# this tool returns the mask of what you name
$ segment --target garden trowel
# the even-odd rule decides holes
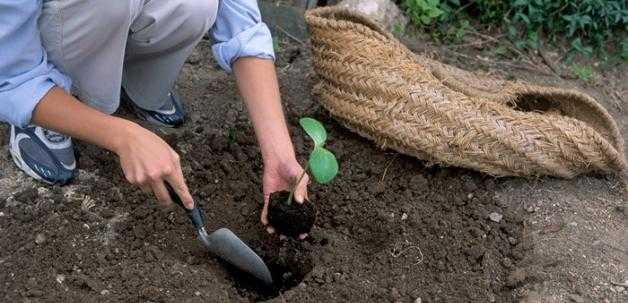
[[[202,211],[197,205],[192,209],[187,209],[183,204],[181,200],[172,187],[166,183],[167,188],[171,198],[175,203],[184,209],[197,231],[199,240],[201,240],[205,246],[211,253],[233,265],[237,268],[254,276],[268,285],[272,285],[273,281],[269,269],[261,258],[237,236],[230,230],[226,228],[221,228],[208,235],[204,225]]]

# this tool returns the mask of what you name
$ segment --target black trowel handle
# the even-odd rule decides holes
[[[191,209],[187,209],[184,205],[180,198],[171,185],[166,182],[165,181],[165,185],[173,202],[178,205],[185,210],[192,223],[196,228],[197,230],[204,227],[204,223],[201,209],[195,205],[195,207]]]

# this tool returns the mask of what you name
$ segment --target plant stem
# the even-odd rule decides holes
[[[293,185],[290,191],[288,198],[286,202],[289,205],[291,205],[293,196],[296,189],[296,188],[303,178],[308,168],[308,164],[309,164],[306,160],[305,167],[300,176],[296,182]]]

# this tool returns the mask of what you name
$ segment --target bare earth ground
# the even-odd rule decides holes
[[[305,277],[285,275],[286,281],[281,293],[262,292],[212,258],[197,243],[184,215],[176,209],[159,209],[150,197],[125,184],[114,155],[79,142],[77,146],[80,176],[69,186],[52,188],[31,180],[16,169],[6,151],[0,157],[0,302],[92,302],[109,301],[140,302],[244,302],[268,299],[275,302],[414,302],[419,298],[424,302],[627,302],[627,266],[626,201],[618,178],[605,176],[583,176],[573,180],[504,178],[500,179],[461,169],[436,167],[426,168],[421,161],[382,150],[336,124],[309,93],[315,80],[308,48],[286,37],[281,40],[277,64],[289,123],[301,160],[310,146],[296,126],[297,119],[305,114],[323,120],[330,134],[329,148],[337,154],[341,165],[340,177],[329,187],[311,186],[312,197],[321,211],[311,238],[296,248],[313,267],[303,266]],[[211,58],[208,41],[203,41],[184,69],[177,86],[185,100],[191,117],[181,130],[155,130],[179,151],[193,195],[203,204],[209,229],[225,226],[233,229],[268,261],[285,252],[287,245],[265,234],[258,224],[261,195],[260,180],[261,164],[251,128],[231,77],[218,70]],[[457,49],[458,53],[478,60],[453,55],[439,46],[415,39],[409,46],[464,68],[478,68],[505,76],[584,90],[598,99],[620,124],[626,139],[628,86],[626,63],[598,73],[590,83],[504,67],[485,63],[483,49]],[[8,144],[7,126],[0,126],[0,142]],[[497,223],[489,218],[491,212],[504,215]]]

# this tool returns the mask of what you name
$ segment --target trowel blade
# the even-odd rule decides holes
[[[221,228],[208,235],[204,228],[199,231],[198,235],[200,239],[210,251],[211,253],[235,266],[241,270],[251,274],[268,285],[273,285],[273,280],[268,268],[262,259],[248,246],[237,236],[230,230],[226,228]]]

